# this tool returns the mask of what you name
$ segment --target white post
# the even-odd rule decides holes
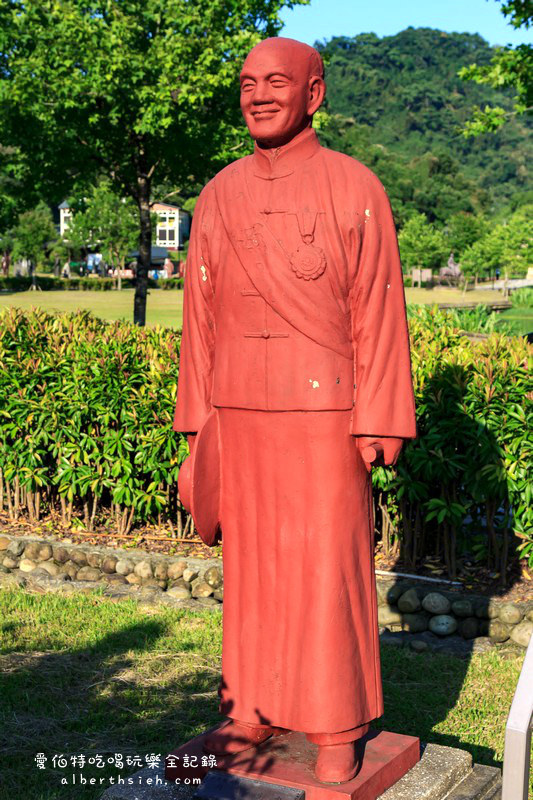
[[[502,800],[527,800],[528,794],[531,742],[531,727],[533,716],[533,636],[527,650],[507,721],[505,735]]]

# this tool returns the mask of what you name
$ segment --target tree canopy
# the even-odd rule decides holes
[[[51,203],[58,203],[74,186],[82,187],[102,173],[110,178],[118,192],[130,195],[138,207],[140,262],[136,290],[134,320],[144,325],[147,283],[151,243],[150,198],[152,183],[161,175],[178,186],[193,177],[202,182],[231,158],[230,150],[237,155],[244,139],[238,103],[238,69],[247,51],[264,36],[275,34],[280,29],[279,12],[284,6],[293,7],[307,0],[127,0],[4,0],[0,12],[0,131],[4,140],[18,147],[30,161],[37,191]]]

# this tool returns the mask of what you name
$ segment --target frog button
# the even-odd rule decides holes
[[[270,338],[270,332],[266,330],[263,330],[262,334],[261,334],[264,339],[266,339]]]

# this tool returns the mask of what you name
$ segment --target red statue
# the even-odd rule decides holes
[[[206,740],[212,753],[238,752],[289,730],[304,732],[318,747],[317,778],[327,783],[351,780],[358,768],[354,743],[383,712],[373,556],[370,462],[393,464],[405,439],[415,437],[415,419],[403,285],[394,224],[387,196],[377,177],[358,161],[320,146],[311,122],[325,95],[322,60],[315,49],[293,40],[280,38],[262,41],[247,56],[241,74],[241,108],[256,149],[220,172],[203,190],[195,211],[187,267],[179,384],[174,429],[188,434],[192,455],[179,475],[182,494],[196,509],[205,538],[212,543],[217,521],[223,531],[224,606],[221,710],[230,720]],[[220,501],[215,461],[220,448]],[[194,451],[206,430],[201,454]]]

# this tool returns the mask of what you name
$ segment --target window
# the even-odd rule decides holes
[[[175,241],[175,230],[173,229],[169,229],[168,232],[168,240],[171,241]]]
[[[167,231],[164,229],[160,229],[162,228],[158,229],[158,238],[163,241],[166,241],[167,237]]]

